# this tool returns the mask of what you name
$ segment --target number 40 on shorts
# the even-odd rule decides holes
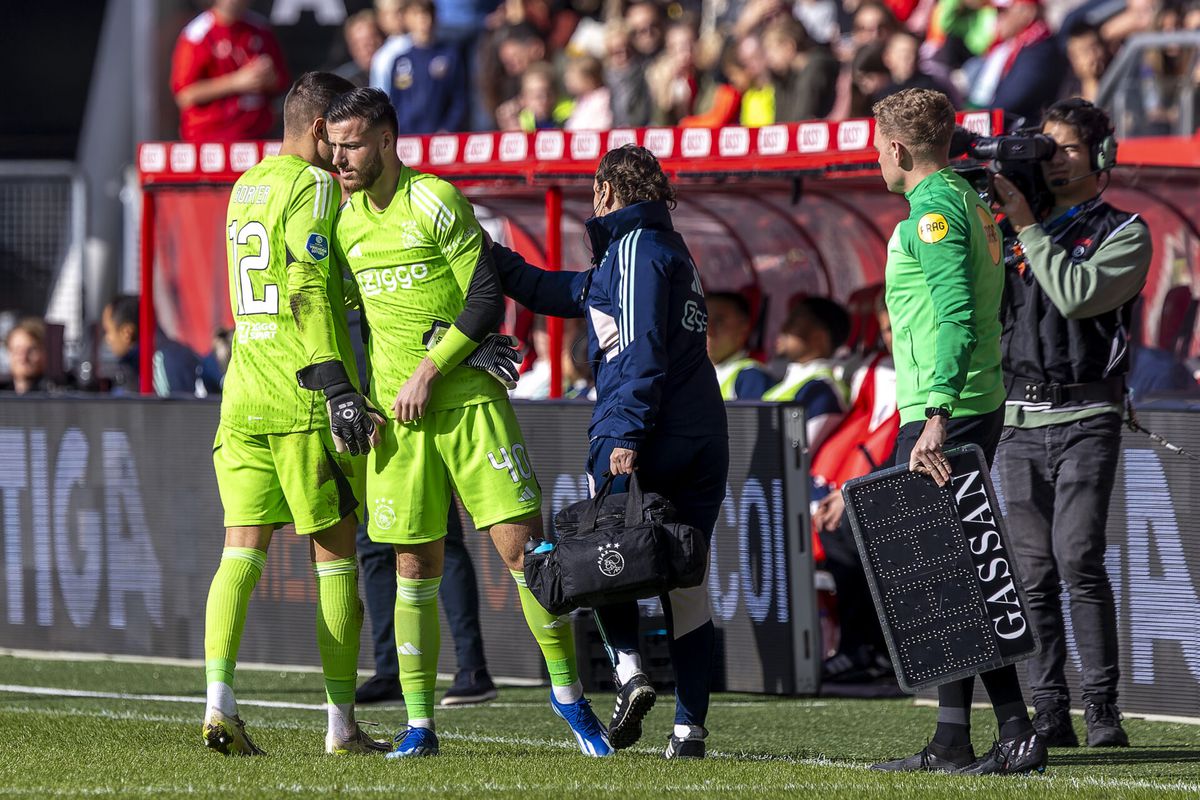
[[[494,469],[502,471],[507,470],[511,479],[515,483],[519,483],[523,480],[528,480],[532,475],[532,470],[529,463],[525,447],[522,443],[515,443],[508,447],[500,447],[498,453],[488,452],[488,460]]]

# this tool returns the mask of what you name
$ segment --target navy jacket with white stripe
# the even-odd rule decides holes
[[[636,450],[653,434],[697,438],[727,435],[725,409],[714,370],[706,351],[707,312],[698,272],[682,237],[674,230],[666,203],[654,201],[637,203],[586,222],[596,266],[584,272],[550,272],[533,266],[509,249],[494,244],[492,253],[506,293],[538,314],[587,318],[590,356],[596,383],[597,400],[589,430],[589,438],[611,437],[617,446]]]

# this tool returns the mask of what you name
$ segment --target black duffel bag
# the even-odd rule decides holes
[[[593,498],[569,505],[554,515],[558,539],[557,544],[531,542],[525,556],[524,571],[528,588],[548,611],[559,616],[577,608],[655,597],[673,589],[697,586],[702,582],[707,565],[709,544],[703,531],[676,520],[675,507],[661,495],[643,492],[634,472],[630,477],[627,493],[612,494],[614,478],[610,476]]]

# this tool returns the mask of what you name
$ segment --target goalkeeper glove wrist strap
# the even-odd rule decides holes
[[[442,374],[447,373],[461,362],[479,346],[479,342],[475,342],[452,324],[441,337],[435,346],[429,351],[428,356]]]
[[[355,390],[341,361],[329,361],[311,365],[297,372],[299,387],[315,391],[322,390],[327,399]]]

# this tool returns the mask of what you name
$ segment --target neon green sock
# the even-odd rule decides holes
[[[205,645],[206,683],[222,682],[232,686],[238,650],[244,627],[250,597],[266,563],[266,552],[251,548],[225,547],[219,566],[210,586],[206,608]]]
[[[528,626],[542,651],[553,686],[572,686],[578,679],[573,631],[567,619],[556,617],[545,610],[528,589],[523,573],[509,570],[517,585],[523,613]]]
[[[432,720],[438,657],[440,648],[440,624],[437,612],[437,595],[442,578],[410,579],[397,576],[397,592],[394,619],[395,637],[399,665],[400,679],[409,721],[418,720]]]
[[[321,658],[328,702],[332,704],[352,703],[354,700],[363,612],[357,589],[357,564],[354,557],[314,564],[313,568],[317,581],[317,640]]]

